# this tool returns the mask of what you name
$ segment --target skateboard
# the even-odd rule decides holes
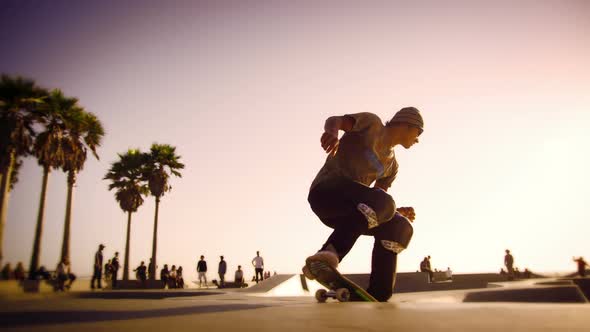
[[[325,303],[329,297],[337,300],[340,302],[356,301],[371,302],[378,302],[373,296],[368,293],[362,288],[341,274],[334,268],[322,261],[310,263],[310,270],[317,276],[316,279],[321,285],[328,289],[320,289],[316,291],[315,296],[316,300],[320,303]]]

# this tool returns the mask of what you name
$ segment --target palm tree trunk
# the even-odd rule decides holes
[[[8,203],[10,188],[11,177],[15,159],[15,153],[11,151],[9,165],[7,170],[0,175],[0,265],[2,265],[3,257],[3,235],[7,217]]]
[[[44,213],[46,194],[47,189],[48,177],[51,169],[47,166],[43,166],[43,176],[42,189],[41,193],[36,228],[34,242],[32,255],[29,268],[29,278],[34,280],[37,269],[38,270],[40,251],[41,240],[43,224]]]
[[[67,197],[66,208],[63,237],[61,255],[61,260],[66,259],[69,263],[70,259],[70,237],[71,219],[71,215],[73,195],[73,188],[75,184],[76,180],[76,171],[69,171],[68,174],[67,185],[68,183]]]
[[[160,198],[156,197],[155,211],[154,228],[153,237],[152,258],[152,270],[150,274],[150,278],[151,280],[155,280],[156,274],[156,269],[157,263],[156,263],[157,241],[157,237],[158,215]]]
[[[129,280],[129,265],[130,245],[130,236],[131,222],[131,218],[132,212],[130,211],[128,212],[127,233],[126,238],[125,257],[123,273],[123,280]]]

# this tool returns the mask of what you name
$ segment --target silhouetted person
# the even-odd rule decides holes
[[[311,184],[308,199],[311,209],[325,225],[333,229],[332,233],[317,253],[307,258],[302,272],[309,279],[321,278],[329,268],[337,268],[338,264],[348,253],[361,235],[369,235],[375,238],[372,255],[372,266],[369,285],[367,291],[379,301],[386,301],[391,297],[396,273],[397,255],[408,246],[413,232],[410,222],[415,217],[413,208],[397,208],[394,201],[387,191],[396,177],[398,166],[393,147],[400,145],[407,149],[419,141],[418,137],[423,131],[423,119],[417,108],[407,107],[397,112],[384,126],[378,115],[370,113],[361,113],[330,117],[326,120],[321,138],[321,146],[328,154],[326,161]],[[345,133],[338,139],[341,129]]]
[[[1,273],[3,281],[4,280],[8,280],[12,279],[12,271],[10,263],[6,263]]]
[[[504,264],[506,267],[509,280],[511,280],[513,279],[515,275],[513,266],[514,262],[514,259],[510,252],[510,250],[506,249],[505,252],[506,254],[504,258]]]
[[[531,278],[532,273],[531,272],[528,268],[525,268],[524,272],[523,273],[523,277],[527,279]]]
[[[104,264],[104,268],[103,272],[104,280],[107,284],[112,281],[112,268],[111,259],[108,259],[106,263]]]
[[[176,279],[177,279],[176,283],[178,288],[184,288],[183,270],[182,266],[179,266],[177,270],[177,274]]]
[[[264,280],[263,272],[264,268],[264,262],[262,257],[260,255],[258,250],[256,253],[256,258],[255,256],[252,260],[252,265],[254,266],[255,270],[255,280],[257,284],[259,281],[259,274],[260,276],[260,281]]]
[[[91,280],[91,289],[95,289],[95,281],[97,281],[97,286],[99,289],[102,288],[102,274],[103,256],[102,252],[105,247],[103,244],[100,244],[96,253],[95,254],[94,259],[93,272],[93,276]]]
[[[111,267],[112,289],[115,289],[117,286],[118,271],[120,266],[119,263],[119,258],[118,260],[119,253],[117,252],[116,251],[114,256],[111,260]]]
[[[177,275],[176,266],[174,265],[173,264],[170,270],[169,275],[168,287],[171,288],[175,288],[177,287],[176,283],[177,279]]]
[[[36,279],[40,278],[44,280],[51,280],[51,275],[44,266],[40,266],[36,274]]]
[[[420,271],[428,274],[428,278],[429,282],[433,282],[433,278],[434,274],[432,270],[430,268],[428,257],[424,257],[424,258],[420,265]]]
[[[202,281],[204,278],[205,286],[208,288],[206,273],[207,271],[207,265],[203,255],[201,255],[199,261],[197,265],[197,269],[199,281],[199,287],[202,287]]]
[[[141,261],[140,266],[133,270],[136,272],[136,277],[139,281],[140,280],[142,287],[144,287],[145,289],[147,277],[147,269],[145,265],[144,261]]]
[[[586,273],[586,266],[589,266],[587,262],[583,259],[583,257],[576,258],[574,257],[573,259],[577,264],[578,275],[581,277],[585,277]]]
[[[163,268],[160,272],[160,278],[163,285],[165,287],[168,285],[169,275],[168,265],[166,263]]]
[[[154,263],[152,263],[152,259],[150,257],[150,261],[148,265],[148,272],[147,270],[148,279],[152,278],[151,277],[151,272],[152,274],[151,270],[152,272],[153,270],[155,275],[156,271],[158,268],[157,266],[153,268],[152,269],[152,265],[154,265]]]
[[[227,268],[226,260],[225,262],[224,260],[224,256],[220,256],[220,260],[218,268],[218,272],[220,280],[220,286],[222,289],[225,285],[225,276]]]
[[[22,281],[26,278],[25,273],[24,267],[22,263],[23,262],[18,262],[14,272],[15,279],[20,280],[18,281]]]
[[[238,269],[235,272],[234,278],[234,282],[240,289],[244,283],[244,279],[243,272],[241,269],[241,265],[238,265]]]

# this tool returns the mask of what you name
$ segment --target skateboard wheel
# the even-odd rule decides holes
[[[344,288],[339,288],[341,289],[336,290],[336,299],[341,302],[348,302],[350,298],[350,292],[348,289]]]
[[[326,302],[327,298],[328,298],[327,293],[328,292],[324,289],[318,289],[315,294],[315,296],[316,300],[320,303],[322,303]]]

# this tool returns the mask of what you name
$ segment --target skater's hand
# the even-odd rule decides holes
[[[326,131],[322,134],[321,139],[321,145],[324,150],[332,155],[335,155],[337,151],[339,143],[338,137],[338,133],[337,132],[335,133]]]
[[[413,207],[400,207],[398,208],[397,209],[398,214],[399,213],[411,221],[414,221],[415,219],[415,212]]]

